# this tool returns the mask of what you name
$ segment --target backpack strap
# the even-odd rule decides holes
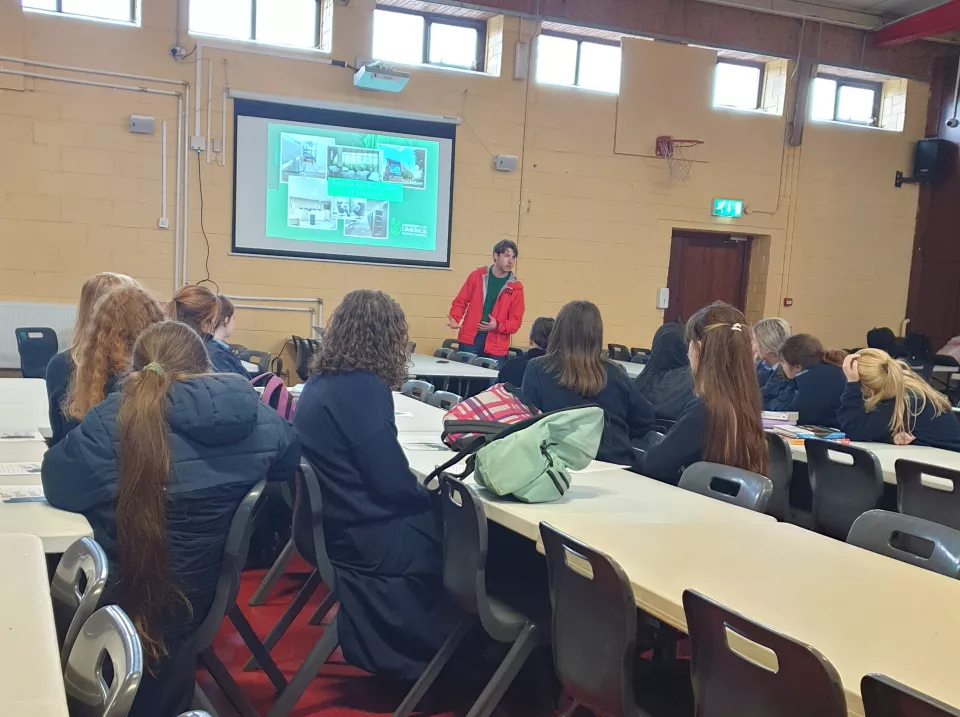
[[[439,483],[436,489],[430,487],[429,483],[447,471],[447,469],[456,464],[465,457],[469,456],[466,468],[463,473],[459,474],[446,473],[461,481],[472,473],[474,468],[475,458],[474,454],[487,443],[488,436],[478,436],[468,440],[470,441],[457,452],[455,456],[439,466],[429,473],[423,482],[424,487],[432,491],[439,490]]]
[[[461,420],[449,419],[444,421],[444,426],[441,436],[441,441],[450,445],[447,440],[450,435],[465,434],[475,434],[489,438],[496,437],[506,429],[509,425],[496,421],[474,420]],[[455,442],[461,446],[464,445],[464,440],[470,440],[470,438],[462,438]]]

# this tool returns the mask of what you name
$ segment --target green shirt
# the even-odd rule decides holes
[[[499,278],[495,276],[491,267],[488,273],[486,283],[486,291],[484,301],[482,317],[481,321],[488,321],[493,308],[502,289],[510,277],[510,272],[503,277]]]

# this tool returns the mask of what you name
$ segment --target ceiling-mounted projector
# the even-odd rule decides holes
[[[378,62],[374,61],[361,65],[353,78],[354,86],[361,89],[392,92],[400,92],[405,86],[409,79],[409,74]]]

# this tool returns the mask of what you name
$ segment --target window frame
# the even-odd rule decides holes
[[[621,48],[620,42],[599,38],[591,37],[558,31],[546,30],[548,31],[541,31],[537,36],[548,36],[577,41],[576,61],[575,65],[574,82],[572,85],[553,85],[556,86],[566,86],[595,91],[602,91],[580,86],[580,69],[582,53],[582,44],[585,42],[592,44],[610,46]],[[534,67],[534,76],[536,71]],[[537,60],[539,63],[539,55]],[[605,94],[612,94],[608,92]]]
[[[296,52],[321,52],[323,14],[324,4],[323,0],[315,0],[316,10],[314,33],[314,42],[311,46],[295,45],[290,45],[259,40],[256,38],[257,26],[257,9],[259,0],[251,0],[250,37],[240,37],[228,35],[221,35],[194,30],[189,27],[190,0],[176,0],[184,2],[187,21],[187,29],[189,34],[213,39],[217,41],[243,43],[251,43],[259,46],[274,48]],[[58,4],[63,0],[57,0]],[[266,3],[270,0],[262,0]]]
[[[723,109],[745,111],[763,111],[763,95],[766,71],[766,63],[758,61],[754,61],[735,59],[730,59],[718,56],[716,65],[725,64],[749,67],[758,69],[760,73],[758,78],[756,107],[750,108],[742,108],[729,105],[712,105]],[[716,73],[714,79],[714,95],[716,84]]]
[[[485,72],[487,28],[487,20],[460,17],[421,11],[377,3],[374,8],[381,11],[422,17],[424,21],[424,26],[421,59],[421,65],[470,72]],[[477,31],[477,37],[476,64],[474,68],[467,68],[462,66],[429,61],[431,30],[433,24],[447,25],[470,28]]]
[[[817,73],[813,79],[824,79],[836,82],[836,89],[834,100],[833,118],[829,121],[861,127],[879,127],[883,90],[883,82],[864,80],[827,73]],[[851,120],[842,120],[838,118],[840,91],[842,86],[846,86],[863,89],[868,89],[874,91],[873,114],[872,122],[862,122]]]
[[[63,0],[55,0],[55,8],[51,10],[26,6],[20,3],[22,11],[42,13],[70,18],[77,18],[91,21],[133,26],[138,26],[140,18],[140,0],[129,0],[130,12],[129,19],[121,20],[93,15],[79,13],[65,12],[63,9]]]

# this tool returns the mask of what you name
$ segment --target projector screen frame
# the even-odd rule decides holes
[[[456,149],[456,127],[460,122],[459,118],[443,116],[423,115],[400,111],[394,112],[376,107],[365,107],[313,101],[306,102],[274,96],[265,96],[236,92],[230,92],[234,100],[233,123],[233,169],[231,243],[230,255],[239,256],[318,261],[324,262],[450,270],[451,266],[453,205]],[[240,116],[270,120],[334,126],[390,134],[400,134],[450,140],[449,203],[445,261],[429,261],[401,258],[386,258],[288,250],[237,247],[238,135]],[[429,125],[430,133],[424,134],[424,125]],[[334,120],[325,118],[333,114]]]

